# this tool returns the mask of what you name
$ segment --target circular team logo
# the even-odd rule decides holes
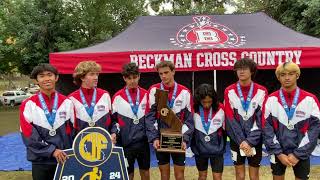
[[[194,22],[183,27],[177,34],[175,38],[170,38],[171,43],[177,46],[192,49],[197,49],[218,48],[224,48],[237,47],[241,46],[245,44],[245,36],[239,36],[229,28],[225,26],[211,21],[209,16],[197,16],[193,18]]]
[[[108,160],[111,154],[113,146],[110,135],[105,129],[98,127],[89,127],[79,132],[74,141],[73,145],[74,153],[76,158],[79,162],[80,163],[85,166],[92,167],[99,166]]]

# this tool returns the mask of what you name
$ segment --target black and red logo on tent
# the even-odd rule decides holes
[[[210,16],[195,16],[193,18],[194,22],[183,27],[177,34],[175,38],[170,38],[171,43],[177,46],[186,48],[195,49],[220,48],[224,48],[237,47],[242,46],[245,42],[245,36],[239,36],[233,31],[229,28],[225,26],[211,21]]]

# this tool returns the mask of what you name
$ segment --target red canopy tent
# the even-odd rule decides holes
[[[161,61],[170,60],[175,64],[177,71],[181,71],[180,76],[177,72],[177,79],[184,81],[188,79],[184,84],[190,87],[194,85],[193,79],[200,83],[207,82],[212,82],[217,78],[220,89],[218,89],[220,95],[227,83],[235,80],[231,72],[217,71],[217,76],[207,71],[216,70],[230,70],[237,59],[248,57],[253,59],[259,65],[259,69],[273,69],[280,63],[287,61],[292,61],[298,64],[302,68],[313,68],[320,67],[320,39],[305,35],[294,31],[277,22],[262,12],[250,14],[221,15],[181,16],[146,16],[140,17],[122,33],[108,41],[89,47],[68,52],[50,53],[50,63],[58,68],[59,72],[66,75],[71,83],[71,75],[76,65],[80,62],[86,60],[93,60],[102,65],[103,69],[103,73],[119,73],[123,64],[130,62],[136,62],[139,66],[140,72],[154,72],[154,65]],[[267,71],[260,78],[277,83],[274,78],[273,71]],[[143,87],[150,85],[150,81],[154,81],[155,73],[147,73],[145,78],[151,80],[144,82]],[[121,75],[102,75],[116,78],[121,78]],[[107,90],[108,85],[102,82],[102,87],[104,84]],[[314,73],[314,70],[307,70],[307,72]],[[187,72],[200,72],[197,74],[192,73]],[[107,78],[108,82],[113,79]]]

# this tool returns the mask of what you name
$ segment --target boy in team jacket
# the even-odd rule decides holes
[[[183,148],[185,149],[189,146],[191,139],[194,127],[192,111],[192,97],[190,91],[184,86],[179,84],[174,80],[175,68],[171,61],[162,61],[156,65],[156,69],[161,79],[161,83],[156,84],[150,87],[148,93],[147,110],[146,121],[148,141],[152,143],[154,148],[157,149],[160,147],[160,129],[164,129],[168,127],[163,121],[159,119],[160,115],[157,112],[157,106],[155,102],[155,97],[156,89],[161,89],[169,91],[168,100],[168,105],[174,112],[183,124],[182,129],[183,138],[184,142],[182,144]],[[172,159],[174,166],[174,174],[176,179],[180,180],[184,179],[185,157],[185,153],[178,153],[156,152],[156,154],[161,175],[161,179],[165,180],[170,178],[170,155]]]
[[[111,124],[111,101],[110,96],[108,92],[97,87],[99,74],[101,71],[101,66],[93,61],[83,61],[78,64],[75,69],[73,75],[74,81],[80,88],[69,95],[69,99],[73,102],[75,110],[75,119],[74,126],[76,133],[87,127],[100,127],[110,130]]]
[[[238,82],[235,83],[226,88],[224,94],[226,121],[226,127],[227,133],[230,138],[230,143],[231,153],[234,164],[237,179],[245,179],[245,160],[248,159],[249,169],[249,176],[251,180],[259,179],[259,169],[262,156],[262,135],[261,128],[262,106],[267,97],[267,92],[266,88],[252,81],[253,78],[257,70],[257,65],[253,60],[245,58],[236,62],[234,66],[234,70],[238,78]]]
[[[149,175],[150,161],[150,152],[149,145],[146,134],[145,121],[145,111],[147,99],[147,91],[138,85],[140,77],[139,69],[135,63],[130,63],[123,66],[122,73],[123,78],[126,84],[126,86],[115,94],[112,99],[113,117],[117,131],[111,135],[113,136],[117,136],[119,141],[116,144],[124,148],[125,158],[126,156],[129,165],[128,170],[130,180],[134,179],[134,164],[137,159],[139,167],[141,179],[146,180],[150,179]]]
[[[292,166],[296,179],[308,179],[310,171],[310,156],[316,145],[320,130],[320,118],[319,103],[317,97],[310,93],[305,91],[297,86],[297,80],[300,75],[300,70],[297,64],[290,62],[278,65],[276,72],[276,76],[281,84],[281,88],[269,96],[264,107],[263,117],[264,118],[262,122],[264,142],[268,151],[271,156],[271,167],[274,180],[283,180],[286,168]]]
[[[195,128],[192,140],[191,147],[192,151],[195,155],[195,159],[197,168],[199,172],[199,180],[205,180],[207,177],[208,161],[210,160],[213,176],[213,180],[221,180],[223,171],[224,161],[223,155],[225,151],[225,143],[226,137],[224,132],[223,127],[225,116],[223,105],[218,102],[217,95],[215,91],[211,85],[207,84],[202,84],[195,90],[194,99],[194,106],[194,122]]]
[[[27,159],[32,162],[32,176],[34,180],[53,179],[56,170],[57,162],[63,164],[67,158],[66,153],[62,150],[72,148],[72,124],[74,120],[74,114],[72,102],[64,96],[59,93],[55,90],[55,85],[58,79],[58,72],[54,67],[49,64],[41,64],[36,66],[31,73],[31,78],[34,79],[40,88],[40,92],[23,101],[20,107],[20,128],[23,141],[27,149]]]

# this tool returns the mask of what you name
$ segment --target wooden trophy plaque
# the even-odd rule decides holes
[[[181,132],[182,126],[182,124],[180,120],[173,111],[169,108],[167,104],[168,100],[168,91],[157,89],[156,91],[155,98],[157,106],[157,112],[160,116],[160,120],[166,123],[169,127],[169,128],[164,129],[160,129],[160,148],[156,151],[162,152],[183,153],[186,151],[182,149],[183,136]]]

